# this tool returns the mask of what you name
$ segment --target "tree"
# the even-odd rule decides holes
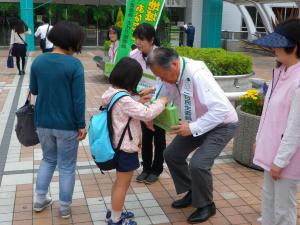
[[[2,35],[3,40],[6,40],[6,36],[8,33],[6,30],[5,26],[6,22],[10,25],[10,21],[7,20],[7,16],[10,14],[17,16],[18,14],[18,9],[19,9],[17,4],[15,3],[1,3],[0,6],[0,13],[1,11],[3,15],[1,21],[0,19],[0,24],[2,28],[2,30],[1,32],[3,36]]]
[[[93,18],[96,22],[96,29],[97,35],[96,33],[97,43],[98,46],[99,42],[99,23],[101,20],[101,24],[105,26],[106,24],[107,26],[108,22],[111,22],[110,18],[110,14],[111,16],[113,10],[114,10],[113,6],[100,6],[102,7],[97,6],[97,7],[92,8],[93,14]]]
[[[117,14],[116,25],[116,26],[120,28],[124,27],[123,26],[124,19],[124,15],[120,6]]]

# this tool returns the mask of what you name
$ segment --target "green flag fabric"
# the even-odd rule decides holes
[[[121,59],[129,54],[131,47],[134,42],[132,35],[136,27],[140,24],[145,22],[151,24],[156,28],[160,18],[164,4],[165,0],[127,0],[125,19],[124,20],[120,42],[116,59],[116,63]]]

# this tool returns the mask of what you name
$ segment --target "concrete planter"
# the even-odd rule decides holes
[[[251,74],[239,75],[228,75],[218,76],[214,76],[216,80],[221,87],[224,91],[225,92],[242,92],[246,91],[252,87],[252,85],[249,79],[251,77],[255,74],[253,73],[249,73]]]
[[[241,106],[238,106],[236,110],[237,110],[238,115],[239,119],[239,127],[234,137],[233,148],[233,158],[238,162],[241,164],[254,169],[261,170],[263,170],[261,168],[253,164],[253,144],[254,144],[260,121],[260,116],[253,115],[245,112],[241,111]]]

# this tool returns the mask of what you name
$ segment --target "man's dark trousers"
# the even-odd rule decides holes
[[[169,169],[174,182],[177,194],[180,194],[192,190],[192,206],[196,208],[201,208],[211,204],[213,201],[213,186],[211,170],[215,160],[219,155],[229,141],[233,138],[237,125],[236,123],[230,123],[228,124],[221,124],[210,131],[198,137],[189,136],[185,137],[180,136],[176,136],[170,145],[166,149],[164,152],[164,157]],[[195,151],[189,163],[189,165],[186,160],[190,153]]]

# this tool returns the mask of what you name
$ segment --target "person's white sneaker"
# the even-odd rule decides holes
[[[36,212],[40,212],[44,210],[46,208],[50,206],[51,206],[52,202],[52,199],[47,197],[42,203],[36,202],[34,203],[33,210]]]
[[[71,207],[67,207],[59,210],[60,214],[60,215],[63,219],[67,219],[70,218],[71,214]]]

